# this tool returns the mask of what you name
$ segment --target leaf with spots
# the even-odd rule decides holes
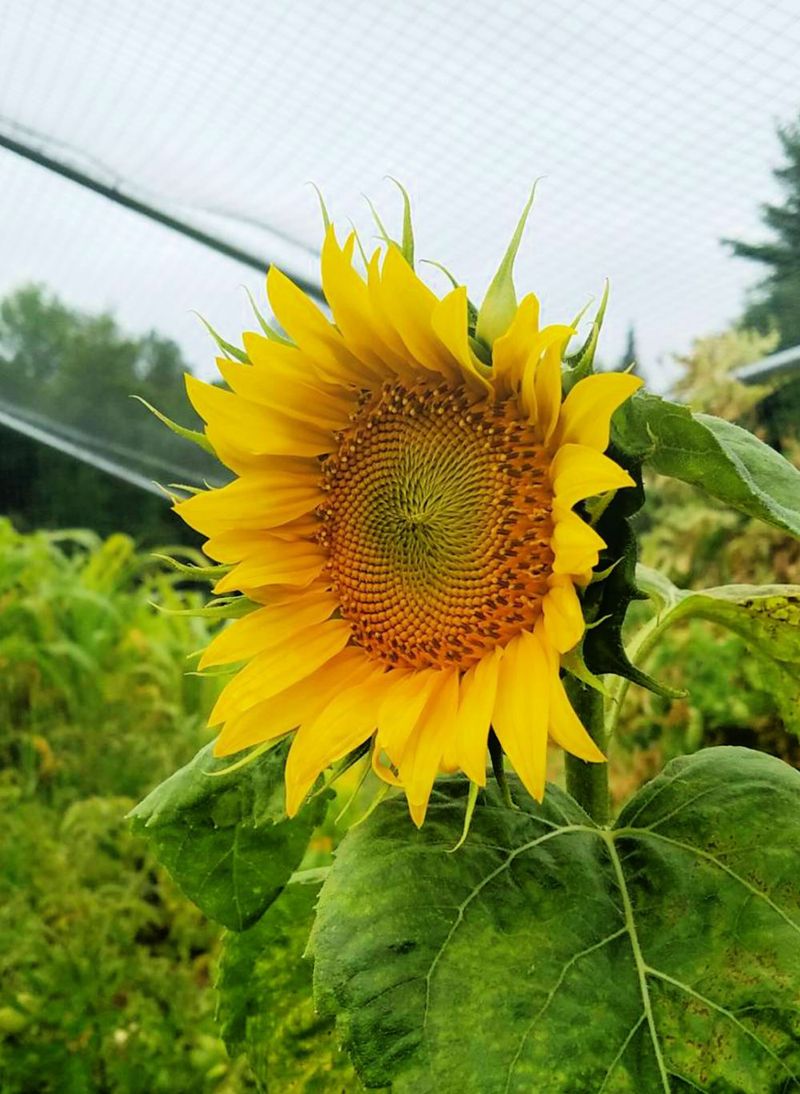
[[[324,1013],[336,1015],[340,1033],[364,1082],[403,1092],[506,1094],[545,1090],[550,1094],[692,1091],[787,1092],[800,1089],[800,885],[796,865],[800,851],[800,773],[772,757],[742,749],[716,747],[675,761],[628,804],[612,830],[597,829],[570,798],[552,786],[539,807],[520,792],[516,811],[504,807],[494,788],[487,791],[475,811],[468,841],[456,854],[449,853],[461,829],[467,786],[456,779],[439,785],[422,831],[412,831],[401,801],[387,801],[345,838],[322,893],[312,938],[317,1002]]]

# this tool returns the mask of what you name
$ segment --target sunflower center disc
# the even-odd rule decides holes
[[[357,643],[389,665],[411,668],[470,667],[498,642],[502,644],[537,619],[553,560],[549,543],[552,532],[551,502],[546,456],[532,429],[520,419],[514,401],[473,404],[464,388],[388,385],[364,401],[340,440],[338,451],[323,462],[323,486],[328,495],[320,511],[323,524],[320,541],[328,552],[328,573]]]

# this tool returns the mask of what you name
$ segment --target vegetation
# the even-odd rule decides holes
[[[186,405],[183,376],[189,369],[177,345],[153,332],[136,337],[125,334],[110,314],[87,315],[68,307],[39,286],[22,287],[0,302],[0,407],[91,452],[128,466],[148,479],[199,482],[213,470],[204,452],[182,444],[143,407],[130,401],[134,394],[191,424],[192,412]],[[141,543],[153,544],[165,540],[196,543],[158,498],[118,481],[78,461],[5,429],[0,433],[0,509],[21,528],[87,526],[105,535],[126,529]]]
[[[742,318],[742,327],[751,327],[763,333],[777,331],[780,349],[800,345],[800,312],[797,302],[800,297],[800,124],[779,128],[778,134],[785,161],[772,172],[784,194],[783,203],[766,203],[761,206],[761,217],[772,238],[756,244],[740,240],[726,240],[734,255],[758,263],[765,271],[765,276],[753,293]]]
[[[145,789],[191,755],[205,739],[205,716],[216,691],[214,680],[185,674],[187,652],[207,640],[204,620],[156,611],[151,600],[170,610],[197,603],[198,596],[151,559],[136,553],[129,538],[117,534],[104,542],[90,532],[19,535],[6,520],[1,522],[0,537],[0,804],[4,818],[0,860],[0,1070],[4,1094],[39,1092],[240,1090],[241,1085],[214,1031],[210,982],[217,932],[181,895],[142,844],[131,835],[125,815]]]

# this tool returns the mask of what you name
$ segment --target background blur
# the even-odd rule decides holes
[[[599,354],[604,368],[636,367],[652,387],[748,426],[797,463],[800,412],[800,10],[797,0],[558,0],[545,6],[502,0],[259,3],[247,0],[0,0],[0,811],[0,1085],[3,1091],[245,1091],[256,1079],[240,1060],[228,1060],[212,1020],[216,930],[188,905],[126,828],[126,809],[208,739],[204,723],[218,680],[189,674],[186,656],[207,641],[206,620],[178,613],[201,604],[201,591],[154,557],[165,545],[198,562],[197,539],[174,519],[157,483],[219,481],[220,470],[129,398],[135,393],[188,427],[197,425],[182,393],[185,370],[211,378],[216,349],[197,312],[233,343],[255,321],[247,292],[265,312],[264,273],[273,262],[315,291],[321,223],[314,182],[344,232],[352,220],[365,242],[376,236],[365,194],[390,227],[400,221],[399,179],[413,197],[419,255],[444,263],[479,301],[535,179],[543,179],[517,267],[518,284],[539,293],[547,320],[569,320],[611,280],[612,294]],[[691,703],[665,701],[632,689],[616,764],[618,801],[676,752],[724,741],[749,744],[800,762],[797,677],[753,657],[736,638],[698,624],[675,633],[651,671],[690,690]],[[644,558],[684,585],[800,580],[797,544],[703,500],[678,484],[652,480],[640,527]],[[271,1090],[357,1090],[312,1014],[287,997],[271,1027],[260,1082]],[[321,862],[339,837],[332,821],[313,845]],[[674,667],[686,643],[693,647],[690,669]],[[443,275],[429,265],[430,284],[444,289]]]

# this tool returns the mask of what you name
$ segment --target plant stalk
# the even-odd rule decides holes
[[[597,824],[603,826],[608,824],[610,817],[608,763],[587,763],[566,752],[565,761],[567,790]],[[601,751],[606,752],[607,743],[604,719],[604,699],[599,692],[568,674],[564,681],[572,706],[584,726]]]

